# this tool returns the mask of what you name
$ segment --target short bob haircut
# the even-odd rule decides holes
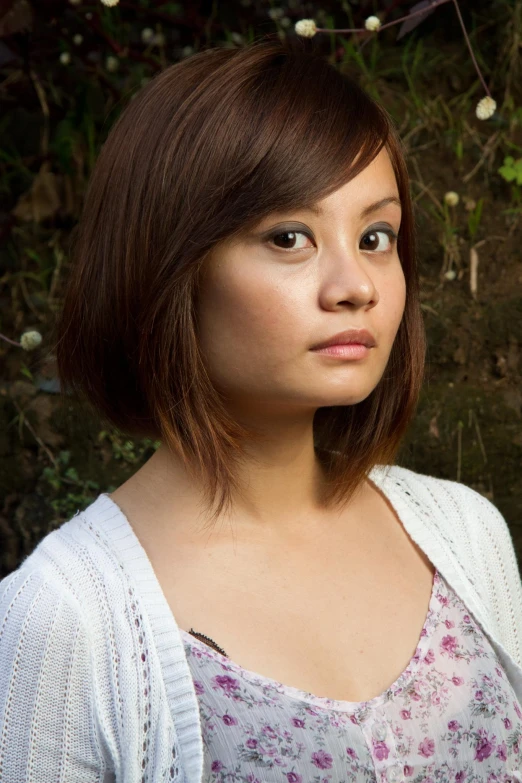
[[[237,469],[244,458],[243,443],[260,435],[239,425],[226,409],[226,401],[210,381],[198,344],[198,279],[206,257],[218,243],[250,228],[274,211],[293,210],[313,205],[358,175],[385,146],[392,162],[402,205],[402,220],[397,246],[406,281],[405,309],[384,374],[370,396],[351,406],[320,407],[314,414],[314,445],[326,476],[323,505],[345,504],[375,465],[393,464],[400,442],[416,411],[425,369],[426,337],[420,305],[413,216],[405,154],[391,118],[354,80],[326,61],[309,42],[294,38],[284,43],[267,36],[240,49],[211,48],[167,67],[134,96],[110,130],[89,181],[82,212],[71,243],[72,268],[56,333],[56,355],[62,388],[84,402],[123,433],[160,439],[182,459],[186,469],[203,483],[208,511],[218,502],[212,521],[233,501],[232,491],[242,492]]]

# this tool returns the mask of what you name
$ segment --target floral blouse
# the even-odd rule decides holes
[[[204,783],[456,783],[513,783],[522,781],[522,711],[511,686],[486,636],[441,574],[435,571],[428,612],[415,654],[404,671],[386,691],[366,702],[350,702],[317,696],[245,669],[183,629],[181,633],[199,702],[204,746]]]

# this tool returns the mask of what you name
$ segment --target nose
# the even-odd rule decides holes
[[[346,252],[341,252],[324,264],[324,273],[321,281],[319,297],[321,306],[328,310],[335,309],[340,306],[349,304],[355,307],[374,306],[379,300],[379,295],[374,278],[368,273],[367,264],[350,254],[350,258]]]

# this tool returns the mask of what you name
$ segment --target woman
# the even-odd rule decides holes
[[[58,331],[57,355],[61,381],[123,431],[160,438],[162,446],[132,478],[48,535],[0,587],[1,781],[244,781],[248,783],[376,781],[504,781],[522,780],[522,587],[513,545],[505,520],[490,502],[464,484],[423,475],[393,464],[395,455],[416,407],[424,368],[425,338],[420,307],[408,176],[400,141],[388,115],[357,85],[312,51],[268,39],[237,50],[209,49],[163,71],[135,97],[111,130],[91,179],[74,247],[74,263]]]

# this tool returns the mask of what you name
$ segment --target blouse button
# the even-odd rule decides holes
[[[403,778],[403,768],[401,764],[394,764],[388,768],[387,773],[387,778],[390,783],[400,783]]]
[[[383,741],[387,734],[387,727],[386,723],[382,721],[377,721],[372,727],[372,734],[374,738],[378,741]]]

